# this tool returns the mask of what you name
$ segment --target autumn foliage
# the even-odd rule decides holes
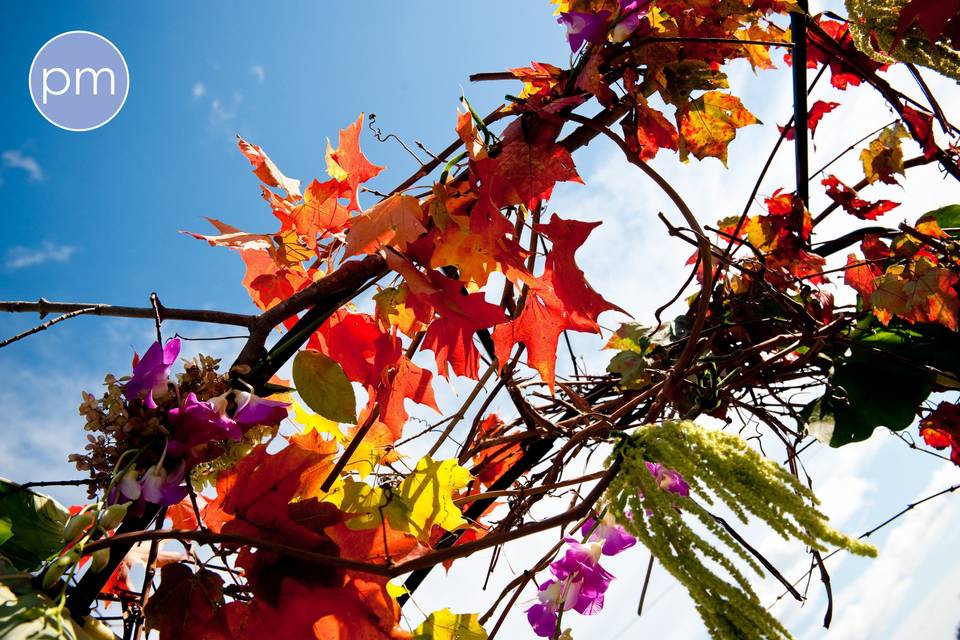
[[[231,367],[192,361],[181,376],[159,343],[102,397],[84,397],[87,428],[101,438],[74,460],[92,476],[90,514],[119,503],[131,505],[119,529],[91,526],[73,539],[78,559],[129,541],[171,538],[204,546],[160,567],[155,590],[140,613],[141,593],[101,581],[93,570],[63,578],[67,608],[80,620],[98,596],[120,600],[131,627],[143,624],[162,639],[315,638],[319,639],[486,638],[498,601],[487,615],[434,611],[420,626],[408,622],[403,605],[432,568],[550,527],[565,526],[585,544],[619,534],[601,498],[619,468],[590,458],[591,475],[579,477],[567,469],[639,425],[708,415],[730,423],[744,410],[782,441],[793,474],[799,450],[810,436],[834,447],[865,439],[879,426],[901,431],[919,419],[921,439],[960,464],[960,412],[953,401],[926,404],[932,393],[960,390],[958,310],[960,206],[951,203],[917,217],[908,204],[872,196],[871,185],[904,183],[911,167],[937,163],[950,180],[960,177],[954,129],[936,106],[909,101],[884,78],[889,67],[856,48],[843,21],[803,14],[794,1],[554,0],[575,56],[569,70],[540,62],[491,75],[517,83],[508,101],[482,118],[467,100],[449,122],[453,144],[388,195],[366,190],[383,170],[364,132],[363,113],[325,150],[325,176],[305,182],[286,176],[262,148],[242,138],[237,141],[271,217],[252,233],[211,218],[214,232],[188,235],[240,254],[243,285],[262,314],[250,325],[250,339]],[[862,175],[797,175],[832,203],[817,213],[797,189],[777,188],[738,215],[708,225],[648,163],[655,158],[727,162],[740,129],[762,125],[731,88],[725,65],[739,59],[759,73],[795,58],[805,48],[807,67],[825,72],[834,100],[813,100],[803,117],[779,127],[780,139],[805,148],[820,124],[844,109],[843,90],[866,84],[891,105],[897,119],[858,146]],[[612,291],[595,291],[576,258],[602,220],[585,222],[547,213],[551,194],[559,183],[583,183],[573,156],[594,139],[615,144],[637,171],[666,192],[684,221],[666,230],[691,245],[689,287],[677,293],[690,304],[680,317],[650,327],[630,320],[611,335],[601,321],[627,320]],[[542,583],[534,631],[559,637],[564,609],[597,614],[609,580],[586,550],[557,546],[507,589],[522,590],[533,575],[550,567],[557,584],[577,582],[581,601]],[[592,375],[558,366],[571,331],[604,336],[612,359],[607,371]],[[903,10],[901,29],[937,40],[955,38],[959,19],[936,4],[914,0]],[[441,417],[435,390],[449,383],[467,384],[461,410]],[[573,500],[548,502],[556,514],[546,524],[529,516],[533,504],[570,487],[582,489]],[[681,474],[647,460],[660,489],[690,497]],[[846,235],[823,238],[817,226],[832,213],[846,217]],[[494,415],[483,400],[503,388],[515,415]],[[794,40],[790,14],[806,25],[807,41]],[[441,419],[426,430],[410,411]],[[584,602],[589,575],[599,598]],[[890,220],[893,210],[913,217],[898,226]],[[293,380],[275,377],[289,360]],[[833,299],[842,283],[845,302]],[[166,533],[149,535],[153,522]]]

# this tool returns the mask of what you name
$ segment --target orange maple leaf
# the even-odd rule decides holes
[[[339,133],[338,149],[333,149],[329,141],[327,145],[326,160],[328,174],[342,185],[341,195],[350,199],[347,208],[351,211],[360,211],[357,199],[357,192],[359,185],[371,179],[380,173],[384,167],[372,164],[361,151],[359,141],[364,115],[361,113],[357,120]]]
[[[409,242],[414,241],[426,232],[423,222],[424,214],[417,199],[406,195],[394,194],[380,202],[366,212],[352,220],[347,238],[344,257],[348,257],[361,253],[374,253],[389,245],[400,251],[404,250]]]
[[[870,296],[869,303],[878,319],[886,326],[895,315],[911,323],[920,322],[939,323],[954,331],[958,330],[957,313],[960,304],[955,287],[960,277],[949,269],[937,266],[928,256],[920,255],[908,269],[903,265],[895,265],[888,267],[882,278],[876,281],[876,287]]]

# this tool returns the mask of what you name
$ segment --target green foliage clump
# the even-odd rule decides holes
[[[607,497],[612,513],[689,592],[713,639],[753,638],[790,639],[788,630],[764,608],[745,575],[722,550],[722,546],[700,536],[683,518],[688,513],[758,574],[763,575],[762,568],[699,501],[662,490],[645,462],[653,460],[682,474],[690,487],[691,494],[710,506],[719,499],[745,524],[749,514],[761,520],[785,539],[795,539],[807,546],[824,552],[830,546],[842,547],[858,555],[875,556],[875,547],[835,531],[826,524],[827,517],[817,509],[818,500],[798,479],[751,448],[746,441],[734,434],[703,428],[690,421],[670,421],[644,426],[622,440],[615,453],[621,457],[622,470],[608,488]],[[726,576],[718,574],[714,569],[722,569]]]

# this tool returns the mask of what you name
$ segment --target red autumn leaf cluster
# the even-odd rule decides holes
[[[955,464],[960,465],[960,405],[948,402],[942,402],[920,422],[920,434],[926,444],[938,449],[950,448],[950,457]]]

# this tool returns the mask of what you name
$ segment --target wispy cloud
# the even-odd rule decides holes
[[[45,174],[36,159],[30,156],[24,154],[18,150],[4,150],[0,156],[0,161],[2,161],[2,169],[8,169],[21,170],[27,173],[28,179],[33,182],[39,182],[45,179]]]
[[[203,97],[206,93],[206,88],[203,82],[198,81],[193,85],[192,92],[192,96],[195,101]]]
[[[67,245],[58,245],[45,240],[39,247],[14,246],[7,250],[5,260],[5,268],[15,270],[52,262],[64,263],[68,262],[76,251],[76,247]]]
[[[250,70],[252,75],[256,78],[260,84],[263,84],[265,79],[265,71],[262,65],[257,64],[252,66]]]

